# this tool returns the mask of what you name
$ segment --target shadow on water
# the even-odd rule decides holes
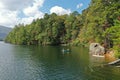
[[[91,56],[89,57],[90,61],[89,59],[90,63],[89,61],[89,67],[87,71],[88,73],[88,80],[93,80],[91,79],[96,80],[119,80],[120,78],[120,74],[119,76],[120,72],[120,68],[117,68],[113,66],[108,65],[108,61],[106,61],[106,58],[100,58]]]
[[[120,68],[117,68],[109,66],[104,66],[102,65],[106,64],[105,59],[102,59],[89,56],[88,49],[83,47],[74,47],[56,46],[29,46],[13,45],[4,43],[0,43],[0,80],[119,80]],[[68,53],[63,53],[62,51],[63,47],[64,49],[68,49],[68,47],[71,51]]]

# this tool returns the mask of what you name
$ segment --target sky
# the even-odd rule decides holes
[[[68,14],[68,15],[74,11],[78,11],[80,13],[89,6],[90,2],[90,0],[0,0],[0,25],[13,28],[15,25],[24,23],[25,24],[30,24],[33,20],[34,19],[39,18],[43,18],[45,13],[52,14],[50,13],[55,13],[59,15],[61,15]]]

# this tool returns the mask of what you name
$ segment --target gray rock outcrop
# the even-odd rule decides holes
[[[102,55],[105,53],[105,48],[103,47],[98,43],[91,43],[89,49],[89,50],[91,54]]]

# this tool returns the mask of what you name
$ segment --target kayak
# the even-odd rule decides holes
[[[68,49],[64,50],[66,49],[63,49],[62,52],[70,52],[70,50]]]
[[[93,55],[91,56],[98,57],[106,57],[103,55]]]

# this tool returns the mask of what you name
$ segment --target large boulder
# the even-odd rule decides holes
[[[102,55],[105,53],[105,48],[103,47],[98,43],[91,43],[89,49],[89,50],[91,54]]]

